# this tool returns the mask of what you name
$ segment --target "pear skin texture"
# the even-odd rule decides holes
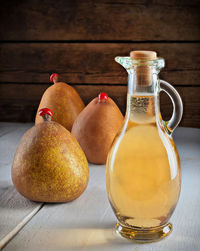
[[[48,88],[44,93],[42,97],[36,114],[35,123],[36,125],[42,122],[43,122],[43,117],[39,116],[38,112],[40,109],[48,107],[50,109],[54,112],[52,119],[54,121],[60,124],[70,131],[75,120],[79,113],[83,110],[85,106],[82,100],[76,90],[72,87],[65,83],[61,82],[57,82]]]
[[[109,97],[107,101],[99,102],[97,97],[91,101],[79,115],[75,121],[72,128],[72,133],[76,138],[84,152],[89,162],[95,164],[105,164],[107,157],[109,151],[112,143],[117,133],[122,125],[123,120],[123,116],[115,102]]]
[[[71,201],[79,197],[87,187],[89,176],[88,162],[80,146],[74,136],[62,126],[55,122],[43,122],[33,127],[26,132],[22,138],[19,144],[14,157],[12,168],[12,181],[19,193],[31,200],[41,202],[64,202]]]

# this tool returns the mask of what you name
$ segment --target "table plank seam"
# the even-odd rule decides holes
[[[22,228],[35,216],[33,215],[36,215],[42,207],[43,207],[44,203],[41,203],[41,204],[37,206],[34,210],[25,217],[19,224],[4,237],[0,240],[0,250],[1,250],[7,245],[10,240],[11,242],[11,239],[15,237]]]

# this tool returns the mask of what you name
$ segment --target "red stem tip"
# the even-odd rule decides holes
[[[50,78],[50,82],[54,82],[54,83],[58,81],[58,76],[60,76],[56,73],[52,73],[54,74],[51,74]]]
[[[105,93],[100,93],[98,96],[99,101],[103,100],[107,101],[105,100],[108,100],[108,95]]]
[[[50,115],[48,116],[53,116],[53,112],[48,108],[44,108],[40,109],[38,113],[39,113],[40,116],[44,116],[46,114]]]

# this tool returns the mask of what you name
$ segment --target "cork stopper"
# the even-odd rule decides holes
[[[136,68],[136,81],[137,85],[142,86],[151,86],[152,84],[152,70],[150,66],[146,65],[142,64],[144,65],[138,65]],[[156,60],[157,58],[157,53],[153,51],[131,51],[130,54],[130,58],[134,60]]]
[[[157,58],[157,53],[154,51],[131,51],[130,54],[131,59],[138,60],[156,60]]]

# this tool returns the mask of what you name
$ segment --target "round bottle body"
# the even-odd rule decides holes
[[[167,132],[164,127],[159,124],[156,120],[155,116],[151,116],[151,109],[144,114],[138,112],[138,117],[134,115],[134,121],[130,117],[126,119],[123,127],[116,137],[114,141],[108,156],[106,168],[106,183],[109,200],[116,216],[119,222],[117,228],[121,228],[133,230],[139,230],[149,232],[163,229],[166,225],[176,206],[179,197],[181,185],[181,180],[180,161],[176,147],[171,137]],[[148,96],[148,107],[151,102]],[[154,241],[152,236],[149,241]],[[163,237],[163,230],[162,233],[160,238]],[[171,232],[171,228],[167,230]]]

